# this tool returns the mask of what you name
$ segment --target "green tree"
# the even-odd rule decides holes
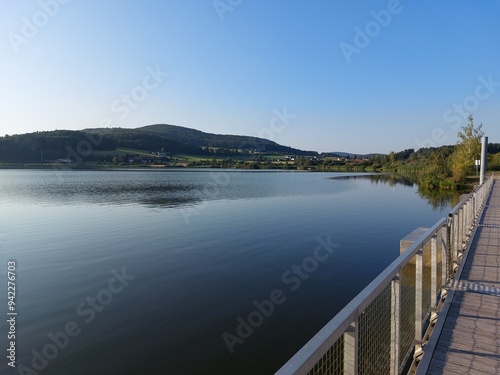
[[[392,165],[396,163],[396,156],[394,152],[392,150],[389,155],[389,163]]]
[[[425,169],[424,176],[431,176],[439,180],[443,181],[451,176],[451,172],[449,158],[450,153],[446,149],[442,148],[435,151],[429,156],[425,162]]]
[[[480,157],[481,147],[481,138],[484,134],[481,129],[482,127],[482,123],[477,127],[474,126],[474,120],[471,113],[468,117],[469,124],[462,128],[462,132],[458,132],[458,136],[460,140],[457,144],[451,158],[452,170],[453,179],[457,182],[464,182],[467,175],[473,173],[474,173],[475,161]]]
[[[379,154],[374,154],[371,160],[372,162],[372,164],[371,169],[376,170],[382,166],[381,162],[382,162]]]
[[[495,170],[500,170],[500,153],[496,153],[492,155],[489,155],[488,160],[488,169]]]

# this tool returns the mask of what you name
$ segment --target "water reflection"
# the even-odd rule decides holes
[[[353,183],[347,182],[332,184],[321,175],[312,173],[258,173],[235,171],[168,171],[89,171],[63,172],[23,170],[19,171],[1,171],[0,186],[0,202],[7,203],[45,205],[50,206],[95,204],[100,205],[138,205],[157,208],[170,208],[200,204],[205,201],[270,198],[270,197],[313,196],[351,190]]]
[[[111,205],[118,205],[135,204],[159,207],[172,207],[189,204],[194,204],[202,200],[201,196],[195,193],[203,189],[204,185],[201,181],[179,180],[165,177],[163,181],[158,180],[153,174],[145,175],[129,173],[123,174],[112,173],[88,174],[71,174],[59,175],[48,172],[44,174],[18,174],[11,178],[5,178],[0,185],[0,200],[5,203],[38,204],[51,206],[88,204]]]
[[[388,184],[389,186],[402,185],[412,187],[417,184],[417,180],[413,176],[397,174],[383,174],[368,174],[347,176],[331,177],[331,179],[341,179],[345,180],[356,179],[364,179],[370,180],[374,184]]]
[[[172,208],[180,206],[195,205],[207,200],[236,199],[251,199],[268,197],[311,196],[319,194],[328,194],[351,190],[356,179],[369,180],[373,185],[386,184],[390,186],[402,185],[408,187],[418,186],[416,176],[397,174],[342,174],[332,177],[318,173],[269,173],[263,174],[235,172],[228,173],[223,182],[213,178],[212,173],[202,173],[195,171],[165,171],[161,172],[125,171],[92,172],[88,171],[70,172],[26,171],[2,171],[0,182],[0,201],[9,203],[47,205],[51,206],[88,204],[111,205],[140,205],[159,208]],[[459,194],[454,192],[431,192],[418,187],[418,194],[436,210],[442,211],[458,202]],[[340,183],[331,184],[329,179],[334,179]]]
[[[430,191],[419,186],[418,191],[419,195],[424,199],[432,206],[434,210],[438,210],[443,211],[447,209],[451,208],[458,204],[460,200],[460,193],[456,191],[448,191],[444,190],[434,191]]]
[[[411,187],[417,186],[417,191],[421,198],[423,198],[428,204],[432,206],[433,210],[444,211],[458,204],[460,200],[460,194],[455,191],[432,191],[425,189],[418,185],[418,179],[416,175],[390,174],[381,173],[379,174],[374,174],[358,175],[334,177],[331,179],[368,179],[374,184],[387,184],[390,186],[401,185]]]

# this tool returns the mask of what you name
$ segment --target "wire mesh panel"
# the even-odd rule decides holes
[[[453,249],[453,259],[454,261],[458,261],[458,253],[460,249],[459,242],[460,242],[459,237],[460,239],[459,220],[459,216],[458,212],[460,210],[457,210],[457,212],[453,215],[452,232],[453,239],[452,243]]]
[[[453,264],[454,256],[453,258],[454,245],[453,238],[454,240],[453,233],[453,228],[451,224],[452,223],[449,223],[447,229],[447,242],[448,246],[447,253],[448,258],[447,262],[448,280],[449,280],[453,279],[454,275]]]
[[[343,355],[344,357],[343,348],[344,344],[342,336],[340,339],[336,341],[334,345],[329,349],[307,374],[308,375],[343,375]]]
[[[423,248],[423,276],[422,280],[423,284],[422,287],[423,291],[422,308],[422,315],[421,319],[423,323],[424,321],[423,327],[424,333],[426,328],[427,319],[430,313],[431,303],[431,296],[432,292],[431,279],[432,274],[431,271],[431,242],[429,241]]]
[[[401,270],[401,302],[400,343],[400,358],[399,363],[403,364],[410,354],[413,348],[415,333],[415,257]]]
[[[375,299],[361,314],[358,319],[359,328],[358,339],[359,354],[358,363],[358,375],[381,375],[390,373],[391,311],[391,286],[389,283]]]

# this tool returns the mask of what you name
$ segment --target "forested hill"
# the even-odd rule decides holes
[[[227,135],[207,133],[197,130],[180,126],[164,124],[155,124],[135,129],[149,134],[160,136],[180,142],[203,147],[208,147],[232,149],[255,150],[273,152],[286,153],[296,155],[314,155],[318,153],[311,151],[305,151],[281,145],[275,142],[265,139],[256,137],[235,135]]]
[[[219,154],[229,155],[252,151],[288,153],[298,155],[312,155],[317,153],[303,151],[280,145],[268,140],[252,137],[208,134],[197,130],[167,125],[153,125],[137,129],[107,128],[86,129],[79,131],[62,130],[37,132],[25,134],[0,137],[0,162],[16,163],[37,162],[42,160],[73,159],[81,157],[85,160],[95,160],[95,151],[113,151],[117,149],[132,149],[147,152],[163,152],[167,155],[187,154],[191,155],[208,156],[216,150]],[[174,129],[181,129],[176,136],[174,131],[171,135],[165,130],[169,128]]]
[[[40,132],[0,137],[0,162],[18,163],[37,162],[44,160],[69,159],[74,159],[94,160],[96,151],[113,151],[119,148],[131,148],[148,152],[153,151],[168,150],[169,154],[177,154],[182,153],[200,155],[208,154],[208,151],[196,146],[188,145],[172,140],[135,131],[131,129],[111,129],[107,131],[77,131],[61,130]]]

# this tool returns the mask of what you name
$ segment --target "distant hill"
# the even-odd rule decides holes
[[[0,137],[0,162],[14,163],[19,162],[39,162],[43,160],[71,159],[96,160],[95,152],[111,152],[119,148],[127,148],[141,150],[148,152],[153,151],[157,152],[164,149],[167,154],[172,155],[178,154],[209,155],[208,150],[161,137],[152,135],[131,129],[113,128],[115,129],[91,129],[79,131],[62,130],[38,132],[25,134]]]
[[[132,149],[147,152],[163,152],[169,156],[183,154],[202,156],[207,158],[215,154],[228,156],[257,151],[297,155],[316,155],[316,152],[300,150],[278,144],[265,139],[255,137],[228,135],[218,135],[173,125],[151,125],[135,129],[113,128],[99,128],[76,131],[65,130],[47,131],[0,137],[0,162],[13,163],[23,163],[62,159],[78,159],[92,161],[111,157],[102,155],[110,154],[117,149]],[[90,142],[97,139],[99,142]]]
[[[202,147],[208,147],[232,149],[247,150],[256,150],[264,152],[274,152],[297,155],[316,155],[317,153],[313,151],[306,151],[284,146],[269,140],[261,138],[248,136],[230,135],[207,133],[197,130],[180,126],[164,124],[156,124],[137,128],[136,130],[149,134],[163,137],[184,143]]]
[[[160,151],[162,148],[167,153],[171,155],[180,154],[186,154],[201,155],[208,154],[208,151],[192,143],[181,142],[173,139],[156,134],[142,131],[139,129],[113,128],[95,128],[93,129],[85,129],[84,132],[91,134],[97,134],[101,135],[105,138],[112,139],[114,143],[114,149],[119,148],[127,148],[148,151]]]

